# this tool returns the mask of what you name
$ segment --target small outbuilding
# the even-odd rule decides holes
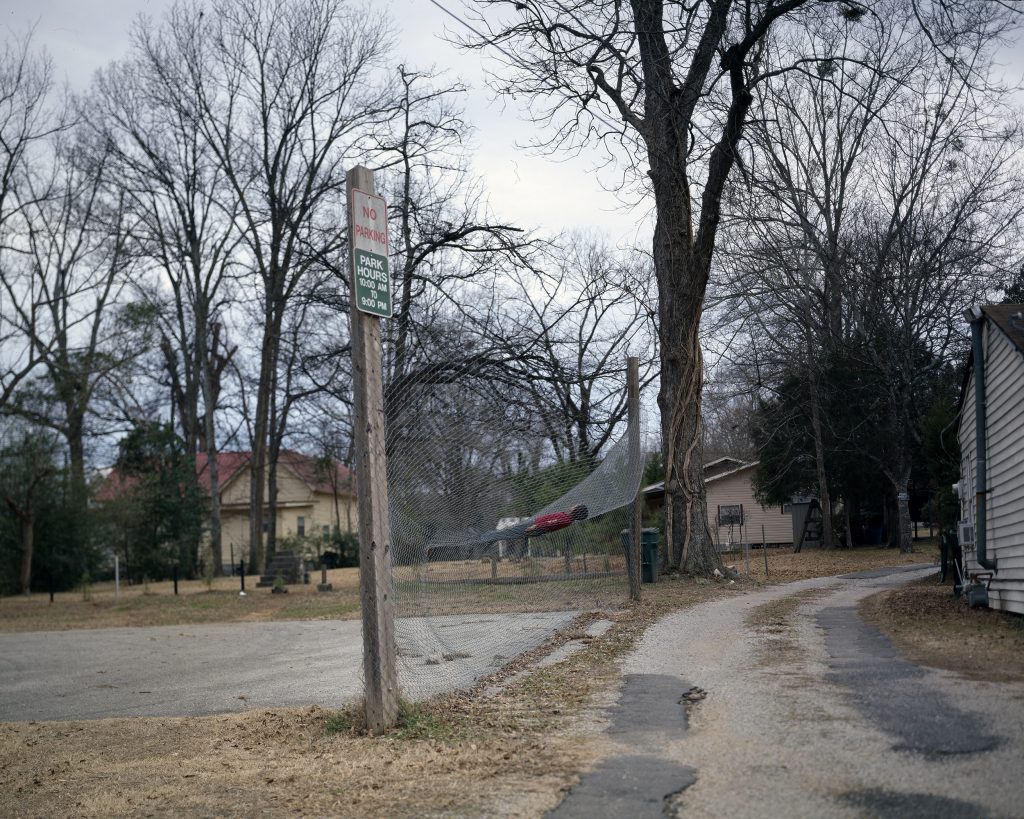
[[[988,585],[988,606],[1024,615],[1024,304],[971,307],[966,316],[972,331],[972,349],[965,374],[959,410],[960,480],[956,486],[961,506],[959,533],[965,577]]]

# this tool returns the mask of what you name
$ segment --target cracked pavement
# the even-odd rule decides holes
[[[624,684],[617,704],[611,708],[606,757],[575,786],[551,817],[677,816],[786,817],[1008,817],[1024,815],[1024,685],[973,681],[905,661],[880,632],[859,620],[855,607],[861,598],[935,571],[931,566],[909,571],[877,571],[797,582],[706,604],[672,614],[650,628],[624,664]],[[802,597],[783,628],[760,628],[747,619],[759,606],[796,594]],[[706,698],[682,707],[683,694],[694,685],[707,691]]]

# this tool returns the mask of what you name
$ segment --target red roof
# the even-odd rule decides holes
[[[336,461],[332,461],[334,473],[323,460],[290,450],[282,450],[279,455],[278,464],[290,469],[314,491],[330,494],[354,494],[352,474],[347,467]]]
[[[222,489],[249,461],[251,456],[251,452],[217,452],[218,480],[219,485]],[[210,476],[208,468],[208,453],[199,451],[196,455],[196,471],[197,483],[201,489],[208,491],[210,487]]]

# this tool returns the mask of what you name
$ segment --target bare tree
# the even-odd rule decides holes
[[[82,521],[86,507],[85,450],[87,420],[97,388],[106,377],[139,352],[126,342],[125,325],[115,320],[115,310],[133,264],[130,242],[130,223],[120,195],[106,196],[109,154],[90,144],[81,131],[56,142],[49,173],[33,176],[26,184],[32,202],[26,209],[25,259],[12,275],[4,276],[3,285],[12,302],[17,302],[12,320],[40,360],[41,375],[22,388],[10,410],[59,431],[68,444],[72,508]]]
[[[279,4],[264,0],[237,0],[204,7],[180,4],[171,9],[163,29],[149,34],[161,47],[180,53],[181,71],[166,78],[170,92],[189,102],[191,122],[213,154],[237,203],[242,241],[239,252],[255,281],[255,296],[262,312],[259,371],[252,427],[250,557],[253,566],[264,565],[262,530],[271,410],[285,313],[311,267],[326,258],[336,258],[345,239],[339,227],[344,188],[344,170],[366,148],[369,135],[391,114],[392,91],[379,72],[389,45],[381,16],[366,14],[337,0],[316,0]]]
[[[156,267],[158,281],[141,293],[155,305],[161,329],[161,349],[189,456],[203,450],[209,478],[210,540],[215,574],[223,570],[216,414],[223,370],[234,351],[224,340],[224,313],[231,296],[230,273],[241,237],[234,227],[239,207],[214,153],[196,129],[189,102],[176,95],[165,78],[180,75],[184,69],[182,54],[141,25],[137,25],[132,56],[98,73],[89,119],[113,154],[118,179],[126,195],[127,205],[137,217],[136,235],[142,252]],[[162,298],[163,284],[170,286],[171,299]]]
[[[3,41],[0,52],[0,280],[5,284],[0,294],[0,402],[0,409],[6,407],[22,381],[32,373],[49,351],[29,341],[35,335],[43,305],[12,284],[28,261],[29,249],[24,241],[27,230],[27,209],[35,204],[34,197],[48,195],[29,184],[38,165],[47,161],[51,139],[67,127],[63,109],[54,105],[52,67],[49,58],[33,51],[31,34],[18,39]]]
[[[473,129],[464,119],[459,100],[466,89],[460,84],[447,82],[429,72],[420,72],[398,66],[399,109],[380,145],[385,157],[384,187],[390,200],[390,220],[395,238],[393,245],[395,292],[394,316],[388,327],[389,381],[397,385],[423,363],[421,330],[431,317],[452,307],[457,311],[482,304],[471,294],[494,289],[499,274],[515,268],[529,269],[540,242],[521,229],[496,219],[488,207],[481,182],[469,173],[469,139]]]
[[[542,0],[512,4],[481,0],[482,7],[513,7],[507,14],[482,15],[474,22],[487,34],[466,44],[489,49],[508,69],[496,83],[501,93],[531,96],[537,118],[556,127],[546,147],[560,149],[597,141],[626,157],[633,184],[653,197],[655,216],[653,257],[658,286],[658,326],[661,362],[660,403],[666,470],[668,536],[674,565],[696,574],[709,574],[720,563],[710,535],[703,484],[700,402],[703,371],[699,327],[720,218],[722,197],[754,100],[752,89],[761,78],[779,69],[762,46],[775,24],[788,16],[810,14],[822,4],[798,0],[737,4],[724,0],[688,5],[649,0],[583,3]],[[824,8],[860,9],[853,1]]]
[[[778,29],[836,15],[855,21],[871,13],[874,3],[857,0],[761,0],[742,4],[719,0],[689,4],[649,0],[585,2],[558,0],[476,0],[484,10],[473,21],[478,32],[464,44],[487,50],[508,69],[494,80],[499,91],[510,96],[529,95],[534,118],[553,127],[546,149],[573,149],[589,143],[604,143],[613,157],[625,157],[627,178],[653,200],[655,219],[653,256],[658,285],[662,430],[666,463],[667,521],[675,564],[690,571],[706,575],[720,562],[711,543],[703,486],[700,404],[703,371],[698,331],[715,248],[727,179],[736,164],[748,121],[757,114],[756,87],[768,77],[835,58],[812,43],[806,51],[766,47]],[[914,3],[915,23],[928,27],[933,43],[960,69],[956,49],[963,29],[996,37],[1012,12],[1004,4]]]
[[[623,284],[643,277],[647,260],[639,259],[640,272],[628,269],[638,263],[625,261],[597,241],[575,235],[551,255],[552,274],[539,276],[524,272],[515,276],[516,285],[507,295],[511,326],[506,331],[521,363],[522,393],[540,422],[558,460],[593,466],[626,415],[626,356],[633,354],[641,359],[641,388],[653,382],[657,349],[648,311]]]
[[[944,360],[962,304],[985,290],[984,277],[998,274],[1007,262],[1006,237],[1013,236],[1021,202],[1012,194],[1019,179],[1019,136],[996,101],[989,68],[992,28],[961,35],[953,51],[939,51],[916,23],[914,8],[895,3],[874,6],[874,15],[854,25],[835,20],[794,35],[812,38],[834,56],[804,71],[769,79],[758,90],[764,118],[752,126],[749,154],[729,200],[736,213],[725,270],[726,311],[746,325],[759,370],[755,385],[778,384],[796,374],[806,383],[804,412],[813,444],[826,547],[832,544],[830,481],[826,473],[826,447],[843,436],[827,413],[830,366],[854,349],[874,359],[864,365],[887,376],[883,386],[892,412],[876,413],[875,422],[893,430],[888,445],[872,448],[905,507],[915,437],[914,384]],[[901,512],[902,545],[909,549],[909,511]],[[886,269],[865,276],[864,262],[869,256]],[[924,247],[937,233],[942,237],[929,263]],[[962,255],[967,245],[974,251],[969,264]],[[858,396],[868,406],[878,402],[867,394]],[[948,70],[953,57],[962,70]]]

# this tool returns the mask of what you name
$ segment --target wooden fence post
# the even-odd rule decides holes
[[[351,316],[350,328],[353,370],[355,469],[357,495],[366,724],[369,733],[380,734],[397,723],[399,697],[397,677],[385,439],[381,333],[379,317],[358,309],[355,256],[356,236],[355,224],[362,215],[355,213],[355,192],[376,195],[373,172],[361,165],[348,170],[346,182],[348,221]]]

